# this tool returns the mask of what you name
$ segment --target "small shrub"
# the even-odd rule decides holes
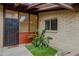
[[[53,39],[50,37],[46,37],[45,34],[46,30],[44,30],[41,32],[37,31],[35,37],[31,39],[33,39],[32,44],[36,47],[48,47],[49,45],[49,39]]]

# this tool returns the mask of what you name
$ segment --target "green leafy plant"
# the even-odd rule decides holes
[[[53,39],[50,37],[46,37],[45,34],[46,30],[41,31],[43,32],[37,31],[35,37],[31,39],[33,39],[32,44],[36,47],[48,47],[49,45],[49,39]]]

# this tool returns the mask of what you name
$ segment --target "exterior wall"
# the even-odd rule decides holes
[[[53,18],[57,18],[58,20],[58,30],[56,31],[48,31],[46,32],[46,36],[52,37],[54,39],[50,41],[50,46],[57,48],[58,50],[65,53],[65,52],[78,51],[79,51],[79,12],[74,12],[66,10],[61,10],[59,11],[55,11],[45,12],[39,13],[39,18],[40,22],[39,26],[40,24],[39,28],[42,29],[44,29],[45,25],[44,24],[44,20],[50,19]]]
[[[3,6],[0,5],[0,47],[3,47]]]

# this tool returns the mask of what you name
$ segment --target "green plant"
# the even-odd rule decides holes
[[[48,47],[49,45],[49,39],[53,39],[49,37],[46,37],[45,34],[46,30],[41,31],[43,32],[37,31],[35,37],[31,39],[33,39],[32,44],[36,47]]]
[[[25,47],[33,54],[31,55],[38,56],[52,56],[56,55],[57,51],[56,49],[49,47],[40,47],[42,48],[36,47],[32,44],[30,45],[26,45]]]

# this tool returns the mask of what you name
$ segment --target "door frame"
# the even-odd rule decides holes
[[[5,18],[5,23],[4,21],[5,25],[4,23],[5,27],[5,32],[4,30],[5,34],[4,32],[4,39],[5,37],[3,45],[5,46],[9,46],[18,45],[19,43],[19,33],[18,35],[19,31],[19,24],[18,19],[9,18]],[[11,27],[11,28],[10,29],[10,27]],[[7,31],[6,32],[6,30],[7,30]],[[8,33],[9,33],[9,34],[8,35]],[[16,36],[15,37],[15,35],[16,35]],[[7,41],[9,42],[6,42]]]
[[[6,10],[8,10],[7,7],[6,9],[4,4],[3,7],[3,47],[15,47],[19,46],[19,41],[18,44],[10,46],[4,46],[5,34],[5,20],[6,16],[5,18],[6,14]],[[18,17],[17,16],[18,20],[19,20],[19,11],[17,11]],[[14,10],[13,10],[11,11],[16,11]],[[19,22],[20,22],[21,21],[19,21]],[[18,28],[19,28],[19,27],[18,26]],[[19,34],[19,33],[18,32],[18,34]]]

